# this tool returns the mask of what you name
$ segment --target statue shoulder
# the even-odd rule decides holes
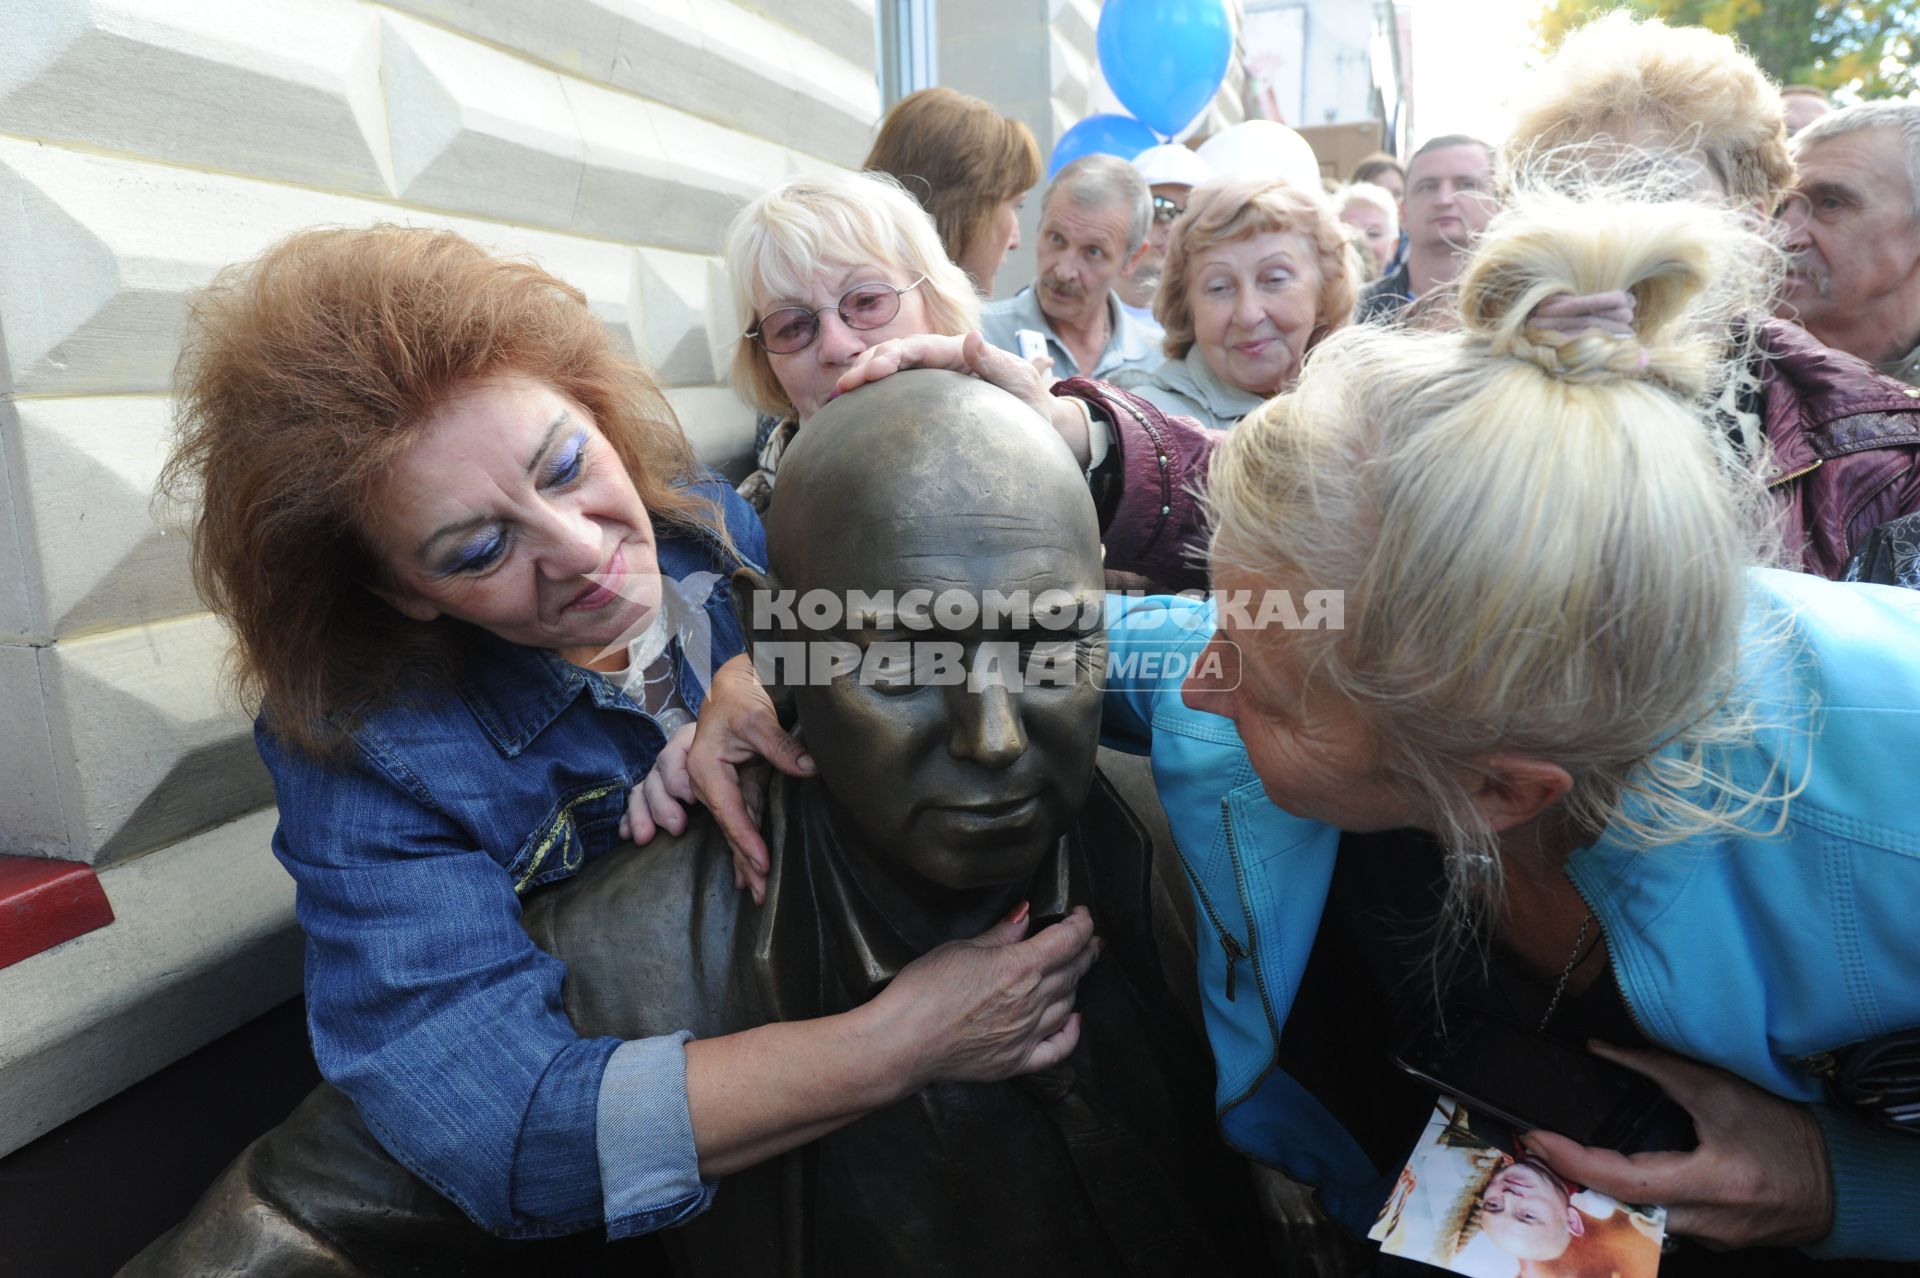
[[[729,848],[707,811],[695,808],[683,835],[660,835],[642,848],[627,843],[590,863],[580,873],[531,899],[524,908],[523,925],[538,946],[568,965],[563,998],[568,1015],[581,1035],[635,1039],[686,1029],[701,1037],[732,1031],[726,1009],[734,938],[745,896],[734,889]]]

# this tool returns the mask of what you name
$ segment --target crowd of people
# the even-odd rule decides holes
[[[1727,37],[1614,13],[1572,34],[1524,93],[1500,144],[1450,133],[1322,184],[1289,153],[1173,145],[1067,163],[1041,188],[1033,281],[991,297],[1042,161],[1025,126],[946,88],[909,95],[882,121],[865,171],[793,177],[743,207],[726,235],[738,393],[763,416],[752,472],[736,489],[699,464],[645,368],[613,350],[577,290],[443,231],[307,231],[226,272],[194,305],[168,487],[193,494],[197,580],[231,630],[281,813],[273,849],[298,884],[314,1055],[340,1101],[296,1112],[130,1272],[362,1272],[443,1272],[393,1238],[458,1225],[513,1239],[684,1233],[683,1272],[971,1271],[1002,1226],[1013,1273],[1238,1271],[1402,1273],[1359,1241],[1405,1181],[1436,1087],[1406,1046],[1465,1024],[1508,1025],[1517,1057],[1439,1082],[1523,1120],[1524,1156],[1479,1199],[1479,1233],[1512,1242],[1516,1274],[1596,1274],[1602,1229],[1561,1204],[1552,1229],[1496,1218],[1557,1185],[1664,1208],[1672,1275],[1800,1273],[1807,1263],[1920,1260],[1920,1141],[1885,1099],[1920,1080],[1847,1081],[1920,1043],[1920,802],[1920,105],[1847,105],[1771,80]],[[907,625],[892,614],[780,623],[764,601],[790,586],[1042,588],[1094,605],[1057,634],[1065,687],[985,678],[998,623],[938,621],[967,678],[877,660]],[[1625,1144],[1536,1125],[1558,1051],[1654,1084],[1683,1129]],[[1252,1197],[1214,1189],[1224,1149],[1281,1171],[1325,1229],[1281,1229],[1278,1256],[1251,1258]],[[1114,887],[1100,856],[1163,824],[1184,911]],[[756,657],[784,627],[853,656],[789,687]],[[730,1179],[766,1188],[763,1247],[750,1211],[700,1234]],[[1094,770],[1094,740],[1151,761],[1129,788]],[[1203,1027],[1214,1086],[1181,1084],[1181,1033]],[[1131,1040],[1166,1060],[1144,1091],[1115,1071]],[[692,880],[645,860],[700,834]],[[379,1210],[408,1175],[434,1209]],[[653,866],[637,888],[595,868]],[[1198,1111],[1206,1148],[1175,1136]]]

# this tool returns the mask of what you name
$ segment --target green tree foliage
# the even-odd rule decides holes
[[[1547,0],[1533,23],[1541,50],[1549,53],[1569,31],[1597,13],[1620,7],[1676,25],[1697,25],[1736,36],[1763,68],[1779,82],[1812,84],[1832,91],[1843,101],[1908,95],[1920,87],[1913,64],[1920,45],[1920,0],[1649,0]]]

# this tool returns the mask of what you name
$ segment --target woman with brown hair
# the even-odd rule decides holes
[[[992,296],[996,274],[1007,253],[1020,245],[1017,212],[1027,193],[1042,177],[1041,153],[1032,133],[1024,123],[999,114],[989,103],[944,87],[933,87],[905,96],[888,112],[863,167],[892,175],[928,210],[950,259],[968,273],[982,297]]]
[[[725,483],[700,466],[654,384],[611,344],[579,292],[530,263],[498,259],[451,232],[381,227],[301,232],[220,278],[196,300],[180,372],[181,431],[162,489],[195,499],[194,568],[206,600],[235,632],[238,681],[261,708],[255,735],[280,805],[273,850],[295,879],[307,948],[306,995],[316,1062],[395,1157],[487,1229],[521,1238],[603,1227],[615,1238],[681,1222],[706,1208],[716,1178],[814,1138],[938,1079],[998,1079],[1055,1062],[1073,1047],[1072,986],[1091,957],[1085,916],[1016,945],[1019,920],[910,964],[882,995],[850,1013],[691,1042],[686,1032],[638,1040],[577,1037],[561,1006],[565,965],[536,948],[520,926],[520,896],[622,845],[630,792],[659,757],[674,719],[697,712],[716,678],[753,681],[728,591],[731,571],[766,560],[759,522]]]

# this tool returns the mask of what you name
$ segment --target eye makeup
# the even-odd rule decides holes
[[[455,549],[450,557],[436,569],[436,575],[446,577],[483,571],[497,563],[511,545],[511,532],[497,525],[489,525],[481,529]],[[576,482],[583,473],[587,457],[587,431],[579,429],[563,443],[540,475],[541,488],[563,488]]]
[[[583,429],[576,431],[560,448],[542,476],[542,487],[563,486],[572,482],[581,474],[586,452],[587,432]]]

